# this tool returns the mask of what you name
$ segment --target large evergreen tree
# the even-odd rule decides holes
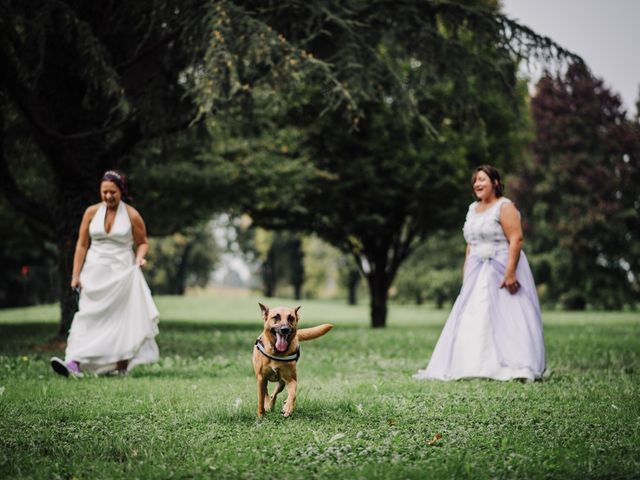
[[[528,47],[555,46],[547,39],[542,39],[504,18],[490,2],[329,2],[322,13],[315,12],[313,5],[270,4],[269,8],[253,7],[253,14],[262,17],[303,49],[303,56],[319,59],[331,66],[336,82],[322,81],[302,84],[268,112],[267,121],[256,129],[256,136],[275,140],[257,157],[253,148],[246,147],[245,158],[254,158],[253,166],[278,163],[278,173],[255,189],[261,201],[248,197],[244,205],[258,224],[266,227],[311,231],[342,250],[353,255],[367,281],[370,293],[372,327],[382,327],[386,325],[388,291],[400,266],[418,242],[442,228],[459,223],[468,201],[468,176],[473,166],[489,161],[500,166],[508,166],[518,142],[520,116],[515,54],[535,53]],[[223,153],[230,157],[239,155],[236,144]],[[286,128],[298,132],[285,137]],[[259,95],[253,107],[261,108]],[[287,170],[296,161],[299,168]]]
[[[146,141],[186,129],[196,117],[198,108],[180,81],[179,73],[189,66],[199,46],[194,39],[203,35],[197,13],[203,2],[105,2],[20,0],[3,2],[0,8],[0,108],[3,119],[0,176],[3,193],[15,208],[37,225],[37,229],[56,242],[60,253],[59,261],[62,320],[59,333],[65,335],[76,305],[68,284],[77,229],[85,207],[97,201],[98,180],[106,169],[119,167],[129,170],[136,161],[134,152]],[[32,152],[28,160],[19,146],[29,144]],[[39,166],[35,180],[25,170],[34,166]]]
[[[34,233],[58,244],[61,300],[60,335],[66,334],[76,306],[68,285],[77,230],[85,207],[97,201],[98,181],[105,170],[118,167],[131,176],[136,204],[145,216],[151,234],[165,234],[187,227],[228,204],[233,192],[228,172],[212,159],[197,154],[211,141],[202,114],[213,109],[212,98],[233,96],[235,86],[215,65],[227,63],[234,51],[220,40],[218,26],[233,18],[235,25],[252,25],[256,22],[238,9],[230,13],[225,3],[196,0],[147,0],[134,2],[66,0],[9,0],[0,4],[0,187],[7,200],[26,220]],[[251,65],[252,82],[268,77],[283,50],[276,33],[264,28],[246,32],[243,53],[255,45],[262,57]]]

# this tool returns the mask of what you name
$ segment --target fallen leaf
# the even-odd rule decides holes
[[[432,446],[437,442],[442,439],[442,435],[440,433],[436,433],[434,437],[431,440],[427,441],[427,445]]]

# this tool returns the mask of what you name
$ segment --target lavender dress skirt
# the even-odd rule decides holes
[[[454,380],[464,378],[489,378],[499,380],[518,378],[533,380],[541,377],[545,369],[545,352],[539,303],[532,274],[525,253],[521,252],[516,272],[521,287],[516,294],[511,294],[504,288],[499,288],[504,274],[508,257],[508,250],[502,250],[489,257],[470,253],[466,263],[463,286],[435,347],[427,368],[412,376],[417,379]]]

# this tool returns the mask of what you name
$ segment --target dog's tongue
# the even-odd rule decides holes
[[[275,347],[279,352],[283,352],[287,350],[288,344],[286,338],[279,333],[276,333],[276,340]]]

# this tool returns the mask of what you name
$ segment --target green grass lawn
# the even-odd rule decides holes
[[[368,329],[368,307],[350,307],[334,302],[303,301],[301,327],[329,321],[336,326],[326,337],[303,344],[299,370],[299,392],[296,412],[287,420],[274,411],[261,421],[256,418],[256,388],[250,361],[253,344],[262,327],[257,299],[157,297],[161,318],[159,342],[163,359],[156,365],[139,367],[126,377],[67,379],[52,374],[47,359],[62,350],[47,351],[44,344],[55,334],[57,309],[53,306],[0,311],[0,478],[86,479],[103,478],[222,478],[273,479],[344,478],[640,478],[640,316],[636,313],[544,313],[548,368],[544,381],[534,383],[482,381],[430,382],[411,380],[411,374],[426,364],[448,312],[413,306],[392,306],[386,330]],[[271,301],[273,306],[291,301]]]

